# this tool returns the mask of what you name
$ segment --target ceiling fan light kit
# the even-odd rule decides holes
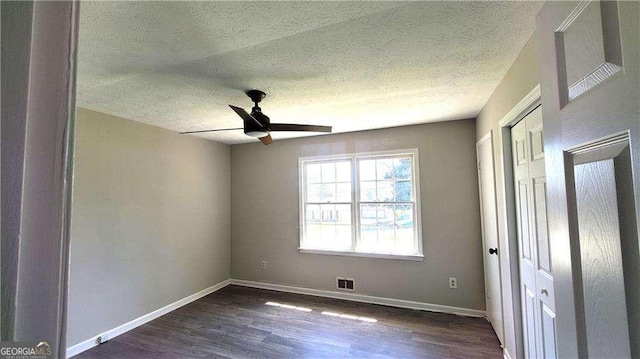
[[[248,131],[250,132],[245,132],[245,134],[251,137],[260,138],[264,137],[269,135],[269,133],[265,131]]]
[[[265,92],[255,89],[246,92],[246,95],[255,103],[250,114],[243,109],[237,106],[229,105],[231,109],[243,119],[244,123],[243,129],[245,134],[251,137],[258,138],[263,144],[268,145],[274,142],[269,132],[278,131],[291,131],[322,132],[329,133],[333,130],[331,126],[304,125],[300,124],[272,124],[269,117],[264,114],[258,105],[266,96]],[[188,134],[219,131],[234,130],[236,129],[222,129],[218,130],[206,130],[183,132],[179,134]]]

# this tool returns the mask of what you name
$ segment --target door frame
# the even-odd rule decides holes
[[[503,303],[504,299],[504,292],[502,276],[503,269],[500,255],[502,251],[500,243],[499,218],[496,178],[495,165],[495,156],[492,129],[480,139],[476,143],[477,170],[479,189],[480,214],[481,222],[482,242],[483,252],[483,260],[485,272],[485,287],[486,285],[486,264],[484,260],[486,245],[486,240],[484,234],[484,224],[483,201],[480,164],[480,147],[484,144],[488,142],[491,150],[491,170],[493,173],[493,181],[492,185],[494,190],[494,199],[493,197],[495,212],[495,222],[497,239],[498,257],[498,270],[500,297],[500,314],[502,322],[502,331],[501,336],[502,340],[501,347],[506,348],[504,341],[505,341],[504,316],[504,307]]]
[[[2,101],[7,96],[20,105],[3,108],[2,129],[11,128],[18,141],[11,146],[3,147],[3,170],[22,180],[11,184],[8,190],[18,198],[10,203],[9,212],[3,203],[2,220],[11,219],[7,236],[3,226],[1,271],[9,285],[2,287],[2,315],[0,319],[2,341],[43,341],[48,343],[54,358],[66,358],[66,330],[68,286],[70,207],[72,194],[76,80],[80,1],[40,2],[33,0],[1,5],[17,21],[27,20],[25,25],[19,28],[13,24],[8,25],[16,34],[11,42],[2,43],[2,49],[7,51],[8,56],[20,56],[2,69],[4,78],[5,72],[15,74],[9,83],[2,83]],[[22,166],[4,166],[5,153]],[[5,260],[7,247],[11,250],[12,258]],[[20,47],[29,47],[29,51],[20,52]],[[5,92],[12,85],[15,89]]]
[[[520,280],[518,246],[516,215],[516,201],[514,187],[514,178],[511,139],[511,128],[542,103],[540,85],[538,84],[513,107],[498,123],[498,139],[496,143],[499,156],[498,160],[502,175],[502,186],[497,187],[495,192],[502,194],[502,205],[504,209],[502,217],[498,216],[498,221],[503,223],[505,230],[505,243],[508,248],[500,249],[504,255],[505,262],[501,264],[501,270],[508,271],[511,279],[510,283],[511,300],[513,308],[513,314],[517,352],[513,354],[515,358],[523,357],[524,351],[520,286]],[[512,358],[505,348],[504,353],[505,358]],[[503,306],[507,299],[503,297]]]

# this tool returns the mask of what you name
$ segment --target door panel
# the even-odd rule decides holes
[[[545,177],[539,177],[537,178],[533,178],[534,202],[534,215],[536,219],[535,227],[538,251],[537,261],[538,265],[538,271],[543,271],[550,275],[551,275],[551,266],[549,252],[549,248],[547,228],[546,199],[546,181]]]
[[[482,232],[483,238],[483,253],[485,276],[485,293],[487,312],[487,318],[493,326],[495,332],[502,344],[504,339],[502,304],[502,291],[499,256],[501,252],[498,243],[497,213],[496,206],[495,179],[492,140],[490,134],[488,139],[479,141],[477,145],[479,178],[481,209]],[[493,248],[498,248],[498,252],[493,254],[488,251]]]
[[[555,344],[556,332],[555,314],[553,310],[547,306],[542,302],[540,302],[540,311],[541,317],[540,321],[541,325],[541,336],[542,334],[541,343],[542,345],[541,350],[544,358],[556,358]]]
[[[522,297],[524,302],[523,309],[524,338],[525,356],[528,358],[538,358],[536,345],[537,341],[536,336],[537,331],[536,328],[536,295],[535,288],[533,289],[523,284],[523,295]]]
[[[520,180],[518,184],[518,196],[519,202],[518,206],[520,210],[518,218],[518,225],[521,242],[522,251],[521,258],[529,264],[533,264],[532,259],[532,250],[529,223],[529,215],[528,211],[529,207],[528,182],[528,179]]]
[[[538,40],[544,118],[545,160],[547,164],[547,198],[552,267],[555,295],[558,357],[640,357],[640,257],[638,229],[640,198],[640,113],[640,4],[636,1],[591,1],[587,2],[547,2],[538,16],[536,33]]]
[[[629,332],[621,246],[623,240],[637,240],[637,238],[621,238],[618,196],[616,185],[616,168],[614,160],[617,155],[626,152],[627,143],[623,142],[584,151],[573,157],[573,177],[576,215],[578,228],[580,261],[585,324],[588,356],[593,357],[602,357],[623,358],[631,356]],[[628,163],[620,163],[619,168],[628,168]]]
[[[516,149],[516,153],[515,157],[517,160],[517,165],[522,165],[527,164],[527,159],[525,147],[525,140],[524,135],[520,135],[516,140],[515,138],[515,144],[514,148]],[[522,131],[518,131],[516,132],[520,132]]]
[[[544,158],[544,150],[543,135],[541,117],[539,121],[530,121],[532,122],[536,122],[532,124],[533,128],[529,130],[529,138],[530,142],[531,154],[532,161],[538,160]]]
[[[558,64],[563,75],[562,91],[567,93],[565,101],[571,101],[614,75],[622,69],[621,65],[620,40],[618,29],[617,3],[608,1],[584,1],[579,4],[560,26],[557,32],[557,43],[564,60]]]

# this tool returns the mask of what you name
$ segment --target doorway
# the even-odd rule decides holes
[[[512,108],[498,123],[498,129],[495,143],[497,156],[496,161],[496,171],[500,177],[497,182],[498,205],[500,209],[499,226],[500,231],[499,248],[503,295],[502,299],[503,307],[505,347],[503,355],[507,358],[524,357],[524,348],[521,293],[520,288],[519,247],[518,243],[516,215],[516,204],[514,184],[514,174],[512,154],[512,143],[511,128],[518,123],[541,104],[540,86],[538,84]]]

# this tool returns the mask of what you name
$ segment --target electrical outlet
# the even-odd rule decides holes
[[[267,262],[263,260],[261,263],[261,268],[263,269],[267,269]]]
[[[453,277],[449,277],[449,288],[453,289],[457,289],[457,278]]]

